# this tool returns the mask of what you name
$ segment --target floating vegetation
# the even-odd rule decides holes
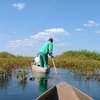
[[[0,80],[4,80],[10,78],[11,77],[11,73],[13,71],[9,69],[5,66],[0,66]]]
[[[26,80],[27,78],[27,73],[28,75],[26,67],[22,67],[20,71],[18,71],[17,78],[21,78],[21,80]]]
[[[21,68],[20,69],[17,74],[17,79],[19,80],[19,84],[22,86],[23,90],[24,90],[27,84],[27,77],[28,73],[27,72],[27,68],[25,66]]]

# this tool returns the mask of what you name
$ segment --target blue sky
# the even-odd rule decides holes
[[[53,37],[54,39],[54,47],[53,54],[56,55],[60,54],[63,52],[70,50],[78,50],[87,49],[85,50],[100,52],[100,45],[99,47],[100,41],[100,13],[99,15],[100,9],[100,0],[0,0],[0,52],[5,51],[18,55],[32,56],[36,55],[41,47],[48,39],[48,38]]]

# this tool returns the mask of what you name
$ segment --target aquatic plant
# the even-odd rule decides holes
[[[13,69],[17,68],[21,68],[22,66],[26,66],[27,67],[31,66],[32,57],[26,57],[20,56],[16,56],[7,52],[0,52],[0,79],[4,79],[10,75]]]
[[[56,67],[60,67],[70,69],[79,73],[80,75],[81,77],[81,75],[87,78],[91,78],[92,77],[97,76],[96,73],[97,70],[100,70],[100,54],[95,52],[91,52],[86,50],[82,50],[80,51],[71,51],[65,52],[60,55],[59,55],[54,58],[56,66]],[[52,66],[53,66],[52,61],[53,60],[49,59],[49,65]]]
[[[17,78],[21,78],[22,80],[26,80],[27,78],[27,71],[25,65],[24,68],[23,66],[19,72],[18,71]]]

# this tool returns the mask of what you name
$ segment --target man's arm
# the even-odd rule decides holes
[[[50,43],[49,46],[49,54],[51,57],[52,59],[53,57],[52,53],[53,51],[53,43]]]

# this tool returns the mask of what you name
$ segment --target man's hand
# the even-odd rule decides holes
[[[51,58],[54,58],[53,54],[52,56],[51,54]]]
[[[51,54],[49,54],[51,58],[53,58],[55,57]]]

